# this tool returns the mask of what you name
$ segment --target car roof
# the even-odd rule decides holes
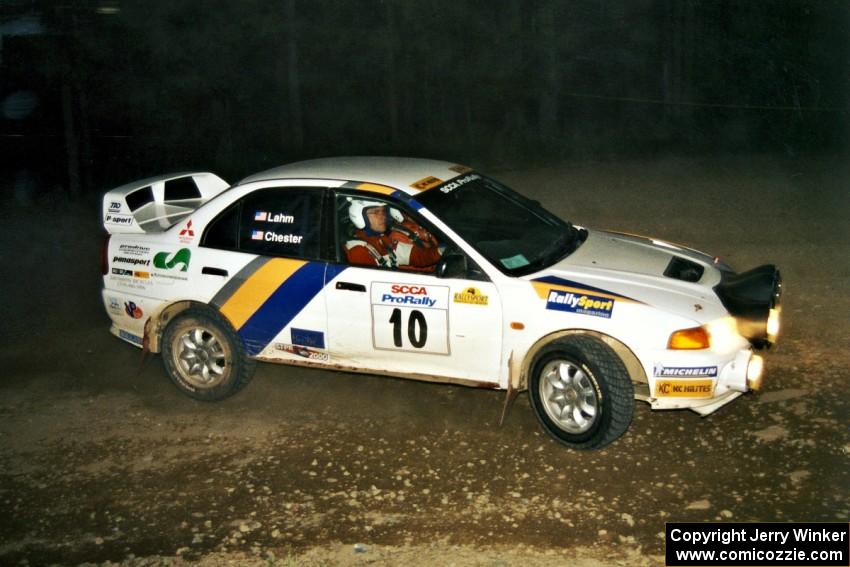
[[[438,160],[398,157],[370,157],[357,156],[324,158],[297,162],[277,167],[254,174],[242,180],[239,184],[280,179],[329,179],[380,185],[391,187],[411,195],[417,194],[423,190],[433,187],[472,169],[454,163]]]

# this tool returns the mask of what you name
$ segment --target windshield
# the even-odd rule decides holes
[[[495,181],[477,173],[470,173],[415,196],[416,200],[440,218],[494,265],[507,275],[520,276],[538,271],[568,256],[583,241],[580,232],[544,209],[536,202],[528,199]]]

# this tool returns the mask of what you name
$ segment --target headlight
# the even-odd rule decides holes
[[[780,311],[778,308],[770,309],[766,326],[767,338],[770,343],[775,343],[777,339],[780,329]]]
[[[761,385],[764,366],[764,362],[762,357],[758,355],[753,355],[750,360],[747,367],[747,373],[746,378],[748,387],[752,390],[758,390]]]
[[[712,349],[718,352],[729,352],[741,348],[742,338],[739,332],[738,325],[735,319],[731,317],[724,317],[710,322],[705,326],[708,330],[710,336]]]

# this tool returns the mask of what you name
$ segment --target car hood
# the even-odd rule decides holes
[[[650,238],[611,232],[589,230],[587,238],[576,251],[564,259],[531,277],[535,281],[547,281],[563,280],[578,287],[620,295],[665,310],[702,320],[725,315],[726,311],[712,288],[721,281],[721,266],[710,255],[681,246]]]

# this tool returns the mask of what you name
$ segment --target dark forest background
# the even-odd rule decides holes
[[[844,0],[783,1],[663,0],[578,1],[410,0],[234,0],[228,1],[0,0],[0,80],[3,195],[27,198],[42,191],[66,191],[72,195],[97,193],[133,179],[174,170],[199,169],[215,171],[231,181],[256,170],[303,158],[350,154],[414,155],[496,167],[570,160],[606,160],[674,154],[782,152],[789,156],[842,150],[848,141],[848,83],[850,79],[850,4]]]

